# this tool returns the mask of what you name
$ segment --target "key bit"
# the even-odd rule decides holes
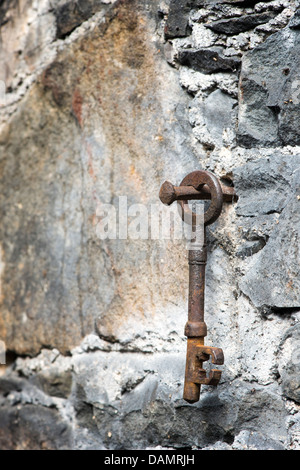
[[[202,369],[201,371],[200,369],[200,384],[215,386],[217,386],[218,385],[221,378],[221,372],[220,370],[212,369],[210,372],[208,378],[206,375],[206,371]]]
[[[224,362],[224,357],[223,350],[219,348],[206,346],[200,346],[198,349],[198,356],[200,360],[205,361],[209,359],[210,356],[213,364],[222,365]]]

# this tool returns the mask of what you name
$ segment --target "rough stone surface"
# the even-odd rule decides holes
[[[268,13],[261,13],[226,19],[212,22],[205,25],[208,28],[213,30],[214,32],[223,34],[234,35],[247,31],[254,28],[259,25],[268,22],[275,17],[274,12]]]
[[[193,70],[200,71],[208,73],[213,73],[225,71],[235,71],[239,68],[240,62],[239,58],[235,57],[224,57],[222,53],[222,49],[218,48],[214,48],[210,49],[198,49],[200,50],[188,49],[182,50],[178,55],[178,60],[181,65],[185,65],[192,68]]]
[[[67,424],[60,421],[58,414],[55,410],[48,409],[43,406],[35,404],[33,405],[26,405],[19,407],[14,406],[10,407],[0,407],[0,432],[1,448],[7,450],[67,450],[70,446],[71,442],[69,430]]]
[[[0,449],[97,449],[300,450],[299,343],[300,300],[299,267],[299,170],[300,166],[298,82],[299,2],[295,0],[252,1],[224,0],[167,1],[151,0],[58,0],[21,0],[0,2],[0,61],[0,341],[5,341],[7,365],[0,368]],[[208,261],[206,273],[205,319],[208,329],[206,344],[223,348],[225,355],[221,382],[217,388],[202,386],[200,402],[190,405],[182,400],[186,347],[184,328],[187,317],[188,266],[185,240],[142,236],[151,232],[151,221],[141,223],[137,213],[154,206],[177,219],[177,207],[164,208],[157,199],[161,183],[167,179],[178,185],[186,174],[200,168],[214,172],[226,185],[234,185],[239,198],[237,203],[225,204],[220,219],[208,229]],[[125,196],[128,209],[128,238],[122,231],[125,227],[117,221],[115,238],[102,240],[99,235],[106,204],[111,204],[118,216],[124,202],[119,196]],[[131,228],[139,227],[141,238],[133,239]]]
[[[190,114],[189,119],[194,129],[194,133],[202,144],[208,148],[213,149],[227,144],[234,131],[236,114],[234,111],[237,101],[228,94],[218,89],[217,90],[209,94],[209,96],[204,98],[196,97],[193,101],[190,107]]]
[[[278,372],[280,376],[281,383],[284,396],[300,404],[300,373],[299,366],[300,362],[299,357],[299,350],[298,346],[300,337],[300,332],[299,323],[286,331],[280,346],[280,360],[278,366]]]
[[[292,18],[290,22],[289,23],[289,28],[294,29],[298,29],[300,25],[300,12],[298,9],[295,14]]]
[[[278,155],[269,160],[263,159],[251,163],[237,170],[237,181],[238,187],[243,186],[245,192],[238,204],[237,213],[242,216],[248,216],[262,219],[264,215],[277,214],[276,222],[266,245],[260,253],[253,258],[253,263],[247,271],[240,284],[242,291],[249,296],[252,302],[258,307],[267,306],[278,308],[300,308],[298,267],[299,263],[298,249],[300,225],[299,212],[300,193],[299,180],[300,157],[296,155],[287,160],[283,159],[282,155]]]
[[[240,103],[238,139],[239,143],[247,147],[260,146],[299,145],[299,135],[297,130],[300,102],[299,97],[300,89],[299,68],[298,64],[299,56],[299,44],[300,36],[298,31],[287,27],[281,31],[269,37],[264,43],[245,55],[243,62],[240,83]],[[268,72],[272,69],[273,73]]]
[[[164,32],[166,38],[184,37],[188,35],[188,24],[191,0],[171,0],[169,7],[169,10]]]
[[[73,30],[100,10],[103,10],[103,3],[109,4],[114,2],[110,1],[96,0],[76,0],[74,1],[63,1],[61,5],[55,10],[56,26],[57,27],[56,36],[58,38],[63,38],[70,34]]]

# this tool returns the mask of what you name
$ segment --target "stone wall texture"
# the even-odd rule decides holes
[[[6,346],[6,364],[0,367],[0,449],[142,449],[151,448],[223,450],[300,450],[300,251],[300,2],[295,0],[256,1],[252,0],[0,0],[0,339]],[[158,197],[161,184],[167,179],[178,185],[189,172],[200,169],[213,171],[223,183],[235,187],[239,201],[224,205],[221,217],[208,228],[208,257],[205,304],[205,318],[208,328],[207,344],[223,348],[225,359],[219,387],[202,387],[200,401],[192,405],[182,399],[185,363],[188,278],[187,250],[183,239],[120,236],[104,240],[99,237],[102,209],[109,203],[121,214],[120,200],[132,207],[131,223],[141,207],[162,207]]]

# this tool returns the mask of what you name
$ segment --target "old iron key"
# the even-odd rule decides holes
[[[188,206],[188,199],[211,199],[210,206],[204,214],[203,223],[203,242],[194,246],[192,244],[198,241],[196,236],[191,242],[188,258],[189,262],[189,288],[188,311],[188,320],[185,327],[185,334],[187,338],[187,347],[185,379],[183,398],[189,403],[193,403],[199,400],[201,384],[217,386],[221,377],[221,371],[213,368],[207,377],[203,363],[211,358],[212,364],[219,365],[224,364],[224,357],[222,349],[204,345],[204,339],[207,334],[207,328],[204,318],[205,269],[207,260],[206,227],[216,221],[222,211],[223,201],[232,201],[236,199],[234,189],[222,186],[217,178],[211,173],[207,171],[194,171],[185,177],[178,188],[174,187],[169,181],[163,184],[160,191],[160,198],[163,203],[168,205],[177,200],[181,216],[186,223],[192,225],[193,233],[197,230],[197,215]]]

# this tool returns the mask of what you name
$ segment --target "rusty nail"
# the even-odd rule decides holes
[[[192,199],[193,200],[207,200],[211,199],[211,193],[209,188],[207,184],[202,185],[198,190],[192,186],[174,186],[171,182],[166,181],[162,185],[160,190],[159,197],[162,203],[166,205],[170,205],[175,201]],[[232,202],[237,201],[238,198],[233,187],[229,187],[221,184],[222,193],[224,202]]]

